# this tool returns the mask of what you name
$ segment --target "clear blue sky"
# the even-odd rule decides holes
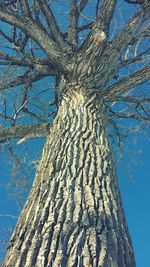
[[[130,153],[125,153],[122,161],[118,167],[118,174],[121,192],[123,200],[127,221],[132,239],[136,257],[137,267],[146,267],[150,266],[149,254],[150,252],[150,207],[150,159],[150,142],[142,132],[137,139],[136,149],[131,141],[126,142]],[[10,194],[10,188],[12,188],[11,181],[11,176],[10,167],[7,163],[5,155],[0,154],[0,226],[0,260],[4,254],[3,250],[5,247],[5,240],[7,241],[17,220],[20,210],[18,206],[18,198],[16,201],[16,198]],[[39,141],[31,142],[29,141],[27,145],[29,150],[30,149],[36,153],[38,147],[38,152],[40,155],[40,150],[42,146],[43,141]],[[125,14],[122,15],[128,17],[132,14],[133,7],[124,5]],[[150,139],[150,132],[147,131],[147,135]],[[141,153],[139,156],[137,152],[141,149]],[[136,156],[131,152],[135,152]],[[8,187],[5,187],[7,183]],[[3,150],[5,153],[7,151]]]
[[[146,267],[150,266],[149,256],[150,250],[150,241],[149,243],[150,237],[150,141],[146,140],[145,136],[141,134],[137,141],[137,150],[141,150],[141,154],[135,158],[137,159],[133,161],[133,156],[126,154],[125,165],[118,168],[118,173],[121,193],[125,210],[126,216],[127,221],[133,244],[136,258],[137,267]],[[129,146],[131,152],[134,147],[130,142]],[[150,130],[148,134],[150,138]]]

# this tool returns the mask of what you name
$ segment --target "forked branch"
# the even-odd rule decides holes
[[[148,66],[146,66],[128,77],[123,79],[115,84],[107,88],[107,89],[100,93],[100,95],[104,97],[105,99],[109,100],[115,96],[117,95],[121,95],[129,91],[135,87],[145,82],[150,79],[150,67]]]
[[[60,31],[56,20],[51,9],[47,3],[47,1],[45,0],[37,0],[39,7],[44,15],[46,19],[48,25],[51,31],[52,35],[54,38],[54,39],[61,48],[63,50],[67,52],[71,52],[71,50],[69,46],[65,41],[61,32]]]
[[[50,76],[56,75],[56,73],[55,69],[50,69],[50,68],[46,66],[42,66],[39,70],[33,71],[31,74],[29,70],[29,74],[28,71],[26,72],[22,75],[20,75],[15,79],[7,83],[2,80],[1,84],[0,85],[0,90],[2,90],[14,87],[19,85],[26,84],[31,85],[32,83],[42,79],[42,78],[52,75]]]
[[[70,71],[70,68],[69,63],[72,63],[68,60],[68,56],[65,53],[61,51],[56,42],[52,39],[48,33],[44,30],[34,21],[30,18],[26,16],[22,16],[22,17],[19,16],[14,13],[7,11],[4,9],[0,9],[0,19],[5,22],[15,26],[19,28],[38,44],[48,56],[50,60],[50,62],[54,64],[57,68],[64,72],[66,72]]]
[[[97,57],[97,62],[102,62],[98,66],[96,71],[94,80],[97,85],[98,86],[102,88],[116,73],[118,69],[118,62],[121,56],[125,50],[132,41],[136,36],[137,32],[137,30],[139,35],[141,31],[142,33],[144,28],[140,27],[142,22],[143,22],[150,17],[150,3],[146,5],[146,9],[142,10],[135,15],[129,22],[125,28],[114,40],[110,45],[108,45],[102,58]]]

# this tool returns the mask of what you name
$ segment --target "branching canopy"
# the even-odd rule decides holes
[[[148,104],[150,101],[149,90],[150,68],[149,63],[150,51],[148,43],[150,36],[150,28],[149,24],[150,14],[150,5],[149,1],[125,0],[122,5],[126,5],[131,11],[132,15],[130,20],[123,24],[115,18],[118,11],[121,7],[119,1],[113,0],[90,1],[86,0],[78,0],[63,1],[62,5],[56,0],[51,1],[45,0],[39,0],[29,1],[27,0],[11,1],[0,0],[0,13],[1,27],[0,31],[1,43],[0,61],[1,71],[0,93],[1,97],[1,106],[0,115],[2,119],[1,127],[10,126],[6,129],[1,131],[0,136],[1,141],[7,140],[11,138],[23,137],[34,129],[34,124],[37,130],[39,125],[49,124],[59,100],[62,77],[64,77],[67,84],[70,85],[70,81],[79,82],[88,86],[92,84],[101,98],[105,100],[110,121],[116,128],[116,117],[119,121],[122,118],[138,120],[145,123],[149,123],[150,117]],[[23,131],[18,130],[18,134],[16,134],[17,128],[16,124],[23,123],[22,118],[28,122]],[[51,84],[51,89],[44,89],[35,82],[40,81],[44,84]],[[44,95],[48,98],[53,100],[44,107],[40,97],[45,101]],[[11,108],[9,103],[11,94],[13,95],[12,99]],[[58,11],[61,6],[61,12],[62,20]],[[67,13],[63,13],[63,5],[65,5],[64,9]],[[140,87],[144,82],[146,87]],[[34,123],[31,127],[31,118]],[[32,134],[32,137],[37,137],[37,135]],[[65,20],[65,25],[61,22]],[[16,130],[11,129],[15,126]]]

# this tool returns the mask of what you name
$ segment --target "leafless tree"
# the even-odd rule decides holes
[[[23,209],[14,232],[9,243],[7,255],[3,267],[63,266],[108,267],[135,267],[135,262],[133,249],[126,222],[119,191],[112,145],[114,138],[111,133],[115,131],[119,146],[121,146],[122,138],[131,131],[148,126],[150,121],[149,104],[150,100],[149,89],[150,68],[149,64],[150,50],[149,46],[150,30],[149,22],[150,16],[150,3],[146,0],[141,1],[127,0],[121,2],[113,0],[94,1],[82,0],[59,1],[37,0],[19,0],[15,1],[0,1],[0,20],[2,21],[0,35],[2,39],[0,56],[1,74],[0,92],[1,96],[1,108],[0,112],[1,120],[0,140],[3,145],[7,141],[9,150],[14,156],[10,140],[18,138],[17,143],[19,145],[32,138],[45,137],[46,141],[31,192]],[[121,10],[123,16],[124,5],[131,9],[132,17],[122,24],[117,18],[116,12]]]

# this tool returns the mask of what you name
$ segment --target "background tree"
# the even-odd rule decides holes
[[[149,123],[149,100],[148,87],[141,89],[140,85],[148,80],[150,76],[148,39],[149,33],[150,4],[146,1],[126,1],[137,5],[135,15],[124,25],[120,25],[120,30],[114,31],[114,20],[117,1],[108,0],[91,2],[86,0],[63,2],[63,6],[66,18],[58,18],[57,12],[60,3],[56,1],[31,1],[22,0],[18,1],[1,1],[0,18],[4,23],[0,32],[2,38],[5,42],[0,55],[1,60],[2,76],[0,88],[3,108],[0,114],[4,120],[2,127],[9,126],[0,131],[0,139],[3,143],[7,141],[10,153],[15,157],[9,140],[13,138],[19,138],[18,145],[31,138],[42,137],[47,137],[32,189],[10,242],[4,266],[135,266],[134,254],[125,219],[119,192],[114,160],[111,143],[115,141],[112,135],[114,129],[117,135],[120,148],[121,146],[122,136]],[[51,81],[53,90],[44,90],[42,86],[35,91],[34,82],[45,79],[45,77],[52,77]],[[122,122],[127,119],[126,128],[122,128]],[[133,123],[131,128],[131,120],[139,121],[139,124]],[[8,106],[11,98],[13,105]],[[41,97],[45,104],[41,103]]]

